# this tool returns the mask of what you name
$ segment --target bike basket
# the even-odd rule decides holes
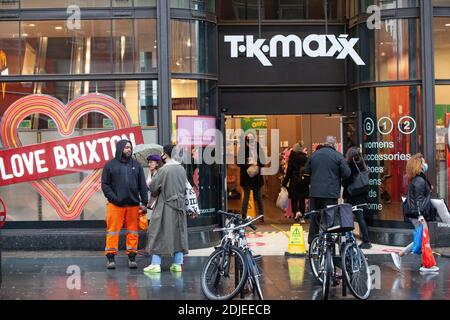
[[[354,219],[352,210],[352,206],[349,204],[342,204],[328,208],[326,208],[321,210],[320,231],[324,232],[333,233],[339,233],[351,231],[354,229]]]

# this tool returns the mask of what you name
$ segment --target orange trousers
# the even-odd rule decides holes
[[[120,231],[125,224],[126,238],[126,254],[133,252],[137,253],[138,249],[138,241],[139,233],[138,229],[139,213],[140,206],[128,207],[120,207],[108,202],[106,210],[106,221],[107,229],[105,255],[111,253],[115,255],[118,253],[119,239]]]

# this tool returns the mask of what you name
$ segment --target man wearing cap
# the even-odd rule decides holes
[[[121,230],[124,224],[126,229],[126,250],[129,260],[129,268],[133,269],[138,268],[135,259],[138,249],[138,236],[139,210],[146,212],[147,208],[148,198],[146,182],[144,172],[142,167],[136,160],[132,159],[132,145],[131,141],[125,140],[120,140],[117,144],[115,158],[107,162],[103,170],[102,177],[102,190],[108,202],[106,210],[106,220],[107,230],[105,254],[108,260],[107,265],[107,269],[115,269],[115,256],[118,252],[119,236]]]

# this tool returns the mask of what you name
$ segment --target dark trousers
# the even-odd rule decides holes
[[[354,213],[360,228],[362,240],[364,242],[370,242],[368,231],[368,228],[365,221],[364,216],[364,212],[362,211],[356,211]]]
[[[325,208],[330,205],[337,205],[338,203],[338,199],[326,198],[317,198],[311,197],[310,200],[310,209],[311,211],[316,210],[320,210]],[[309,230],[308,238],[308,242],[310,245],[312,241],[319,233],[319,224],[317,220],[321,217],[319,213],[316,213],[311,216]]]
[[[295,214],[296,213],[300,211],[303,215],[305,212],[305,199],[304,197],[302,198],[291,199],[292,212]]]
[[[253,195],[255,203],[256,203],[257,215],[264,215],[263,198],[262,199],[261,187],[253,187],[245,186],[244,188],[243,186],[244,194],[243,201],[241,210],[241,214],[243,218],[247,218],[247,213],[250,194],[250,191],[253,191]]]

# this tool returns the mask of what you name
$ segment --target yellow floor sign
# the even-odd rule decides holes
[[[288,251],[284,253],[286,254],[284,255],[293,255],[302,256],[306,255],[306,249],[304,239],[303,229],[301,225],[299,224],[295,224],[291,226],[290,231],[288,247]]]

